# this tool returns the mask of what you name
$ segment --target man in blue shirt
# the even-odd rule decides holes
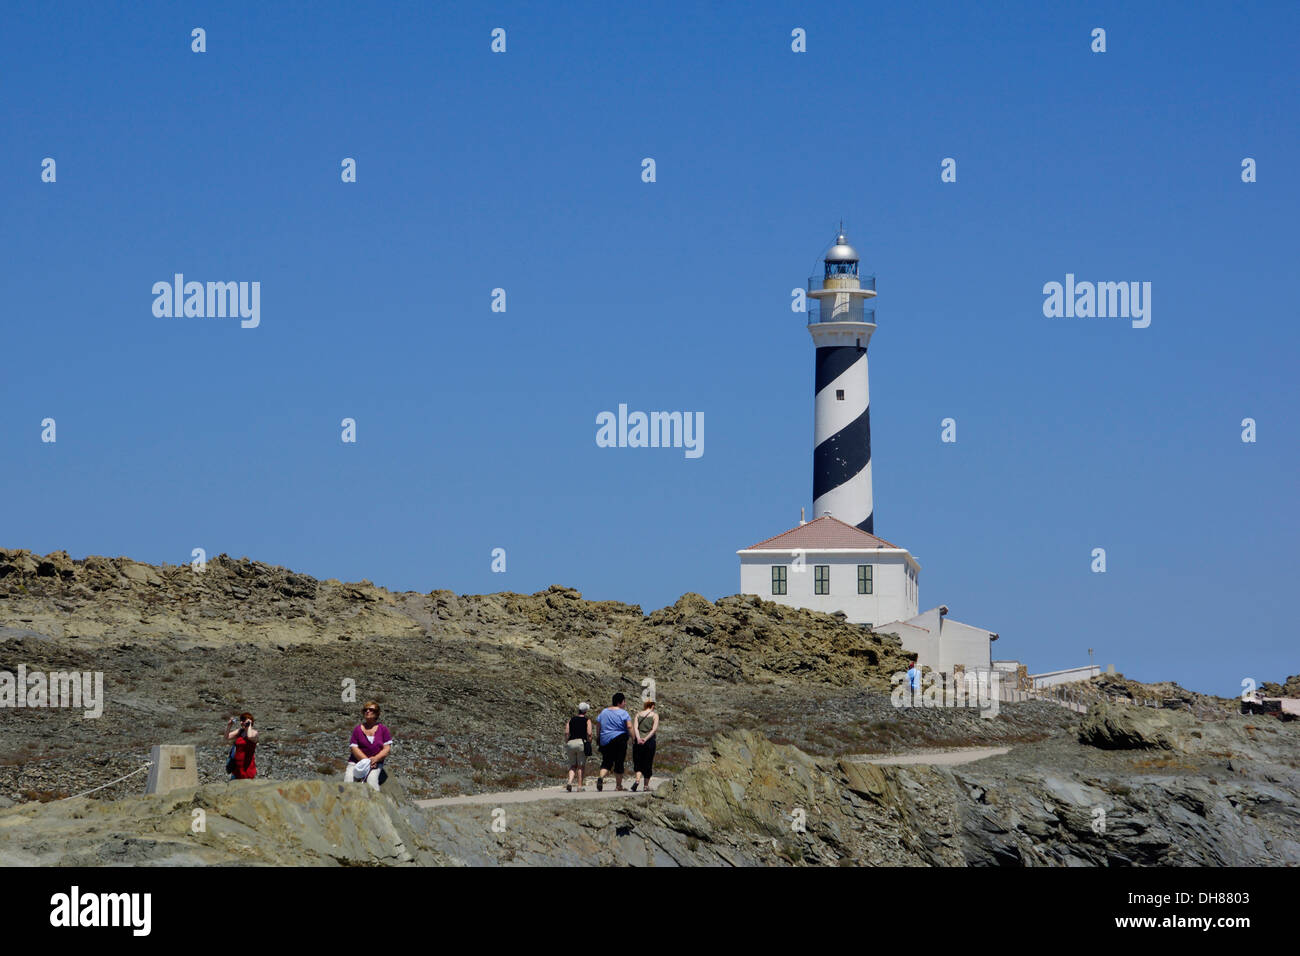
[[[598,791],[603,791],[603,781],[612,768],[616,779],[616,790],[624,790],[622,783],[627,744],[632,730],[631,716],[623,707],[625,696],[620,692],[613,695],[612,706],[604,709],[599,716],[597,721],[599,729],[599,747],[602,759],[597,784]]]

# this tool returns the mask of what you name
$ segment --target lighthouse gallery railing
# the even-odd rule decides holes
[[[817,275],[808,278],[807,288],[809,292],[822,291],[828,279],[844,279],[844,275],[833,275],[829,277]],[[857,277],[859,281],[859,287],[864,290],[876,291],[876,275],[862,275]]]
[[[827,301],[823,310],[822,304],[815,300],[807,300],[807,323],[836,322],[856,322],[875,323],[875,309],[864,309],[859,302],[856,306],[852,303],[846,305],[842,302],[837,309],[833,302]]]

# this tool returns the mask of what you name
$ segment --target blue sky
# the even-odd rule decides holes
[[[1003,634],[994,652],[1044,670],[1097,660],[1143,680],[1169,679],[1219,694],[1300,670],[1282,615],[1297,565],[1295,231],[1297,208],[1296,4],[744,5],[744,10],[667,5],[275,4],[13,6],[0,33],[0,181],[4,375],[0,398],[0,545],[184,564],[195,546],[398,589],[531,592],[555,582],[655,609],[692,590],[714,599],[739,589],[736,550],[790,527],[811,498],[813,345],[790,303],[842,219],[879,287],[870,369],[876,530],[922,560],[921,603]],[[261,323],[153,316],[151,285],[178,272],[196,280],[261,282]],[[703,411],[706,451],[597,448],[595,416],[622,403],[633,409]],[[1152,323],[1043,317],[1043,284],[1078,279],[1152,282]],[[958,442],[940,443],[942,418],[957,419]],[[492,28],[506,28],[507,53],[489,52]],[[340,182],[342,158],[357,159],[358,182]],[[942,158],[957,160],[957,183],[940,183]],[[1242,158],[1258,161],[1258,183],[1241,182]],[[357,444],[340,441],[342,418],[357,420]],[[1090,52],[1092,28],[1107,30],[1107,53]],[[1242,418],[1257,419],[1258,442],[1241,442]],[[1091,573],[1092,548],[1106,548],[1107,573]],[[808,53],[790,52],[793,28],[806,29]],[[39,441],[44,417],[57,420],[57,443]],[[207,52],[190,52],[192,28],[207,30]],[[507,549],[507,573],[489,571],[495,547]],[[40,182],[45,156],[57,160],[57,183]],[[507,289],[507,313],[490,311],[495,287]],[[642,158],[655,158],[657,182],[641,182]]]

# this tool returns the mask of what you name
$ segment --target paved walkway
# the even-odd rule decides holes
[[[998,747],[994,748],[966,748],[950,750],[932,750],[905,754],[874,757],[867,755],[852,756],[847,758],[852,761],[889,766],[932,765],[948,766],[963,764],[1008,753],[1010,747]]]
[[[422,807],[465,805],[496,805],[533,802],[545,800],[562,800],[569,801],[607,799],[644,796],[645,790],[633,792],[629,789],[631,781],[625,779],[625,790],[621,792],[616,790],[612,779],[608,781],[603,792],[598,792],[590,777],[583,791],[565,792],[563,785],[551,786],[535,789],[467,795],[415,801],[416,805]],[[652,780],[653,789],[657,789],[668,778],[657,775]]]
[[[611,799],[643,796],[646,791],[630,792],[630,780],[625,781],[625,791],[616,791],[613,781],[609,780],[603,792],[596,791],[594,781],[590,777],[582,791],[566,792],[562,784],[534,789],[466,795],[415,801],[416,805],[423,808],[464,805],[499,805],[555,800],[573,801]],[[967,748],[948,750],[930,750],[905,754],[873,757],[869,755],[856,755],[845,758],[852,761],[892,766],[927,765],[951,766],[968,763],[1009,752],[1009,747]],[[658,789],[668,778],[656,775],[653,789]]]

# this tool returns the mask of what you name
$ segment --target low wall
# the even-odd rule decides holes
[[[1057,684],[1069,683],[1088,680],[1101,674],[1101,669],[1099,665],[1088,665],[1090,666],[1077,667],[1031,675],[1028,675],[1033,687],[1045,687]]]

